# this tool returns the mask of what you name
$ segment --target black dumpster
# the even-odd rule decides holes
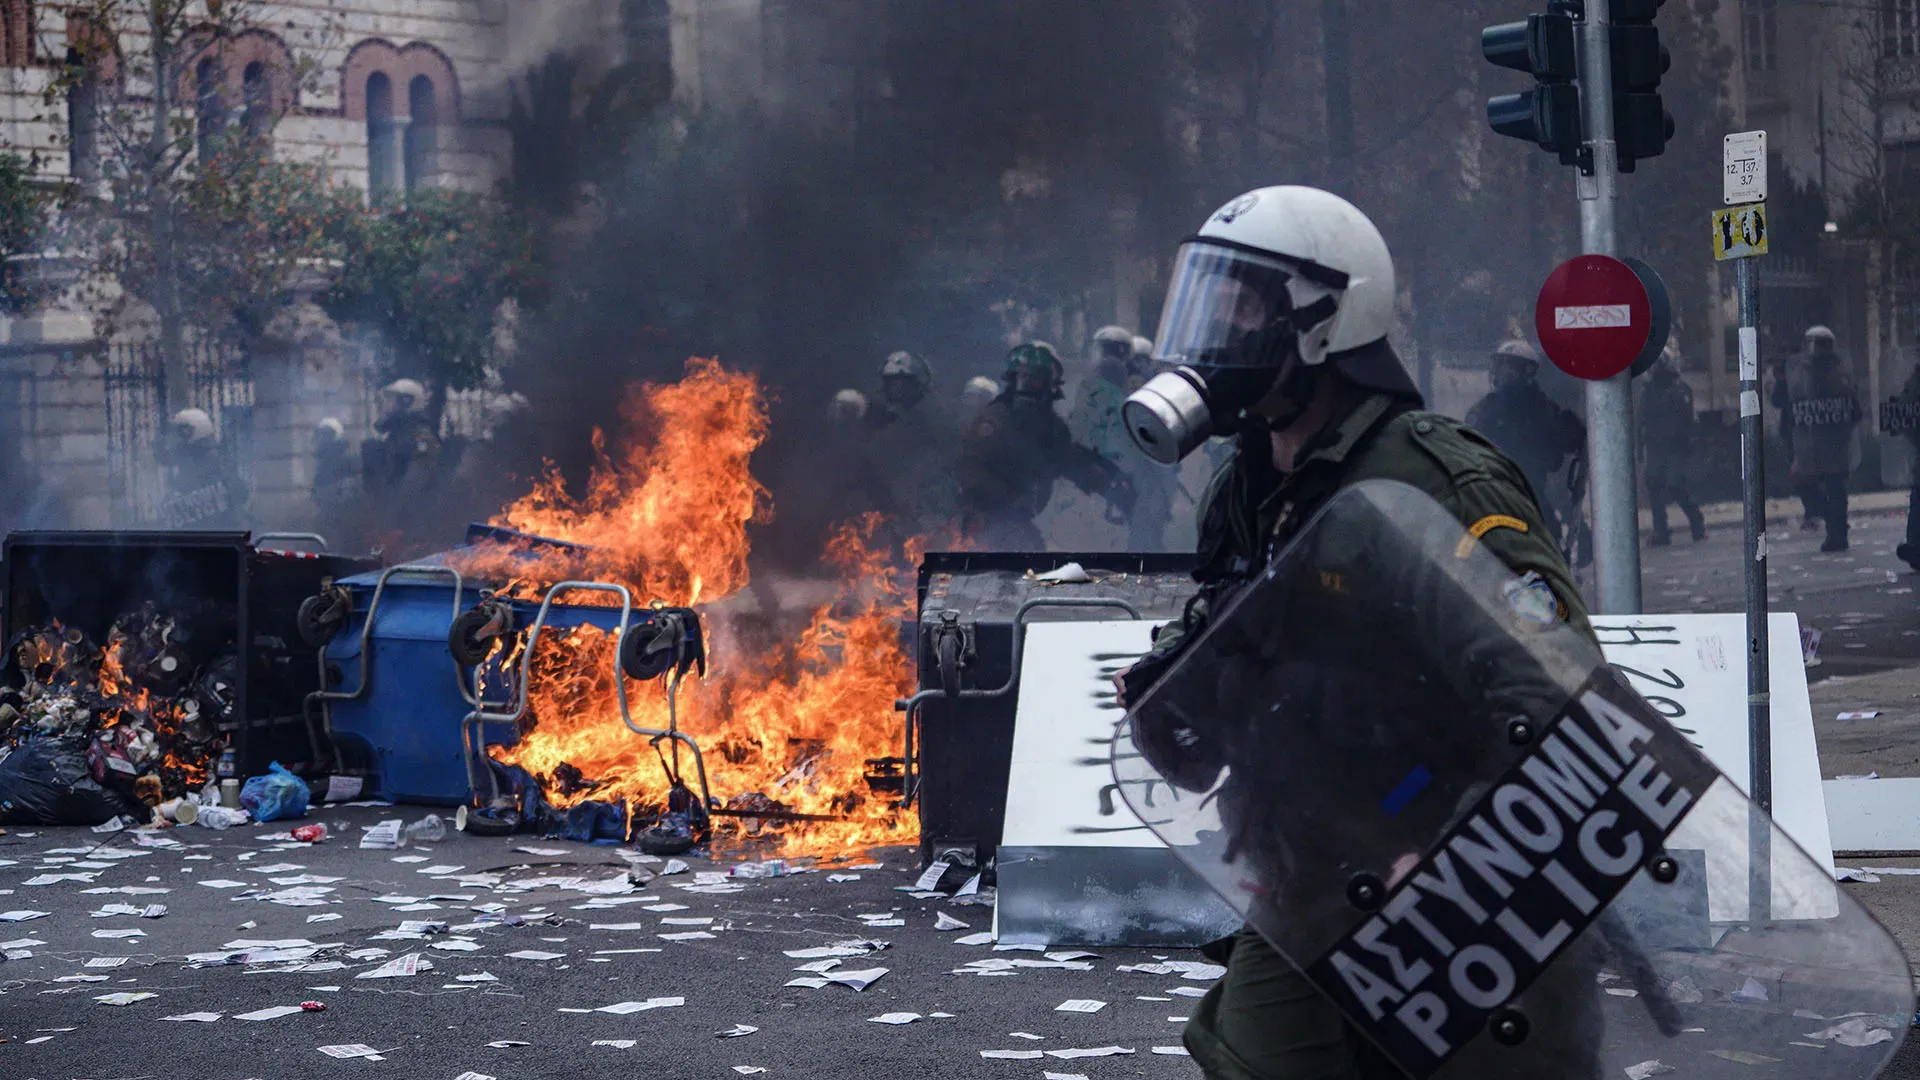
[[[246,643],[235,694],[234,721],[224,724],[245,776],[262,772],[276,759],[293,766],[312,757],[301,708],[306,695],[320,686],[314,650],[298,636],[296,617],[299,604],[333,579],[379,567],[378,558],[279,547],[271,534],[257,545],[247,532],[72,531],[11,533],[4,542],[4,598],[0,605],[0,629],[9,645],[23,633],[56,621],[103,642],[116,618],[150,604],[178,619],[194,666],[206,664]],[[13,665],[11,647],[0,665]]]
[[[1009,689],[995,697],[928,697],[920,707],[912,786],[921,824],[923,858],[948,847],[973,848],[984,860],[999,844],[1004,822],[1018,685],[1009,686],[1019,622],[1132,618],[1122,603],[1145,619],[1165,623],[1178,615],[1196,588],[1191,578],[1194,556],[1172,554],[928,553],[918,574],[918,684],[921,691]],[[1049,584],[1033,580],[1028,574],[1044,573],[1076,561],[1096,580],[1087,584]],[[942,649],[947,660],[943,685]]]

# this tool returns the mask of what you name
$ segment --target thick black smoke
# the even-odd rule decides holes
[[[1082,6],[989,0],[966,4],[870,4],[864,31],[852,37],[848,96],[826,123],[797,122],[759,107],[673,119],[663,113],[634,132],[611,182],[600,186],[592,235],[558,268],[555,305],[524,338],[514,378],[534,404],[526,459],[550,458],[576,479],[592,461],[584,433],[595,425],[617,431],[621,388],[637,379],[673,379],[689,355],[710,355],[760,374],[776,394],[774,435],[760,459],[781,515],[759,543],[798,563],[817,556],[820,523],[805,512],[836,469],[819,458],[825,404],[843,386],[873,392],[883,357],[900,348],[929,357],[937,371],[936,395],[951,400],[971,375],[997,375],[1008,344],[1007,310],[1080,311],[1096,325],[1110,318],[1112,300],[1088,295],[1126,251],[1169,248],[1175,184],[1164,43],[1172,5],[1156,0],[1112,0],[1091,20]]]

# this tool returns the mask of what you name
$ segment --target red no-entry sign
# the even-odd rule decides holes
[[[1559,369],[1575,377],[1590,380],[1606,380],[1627,371],[1649,345],[1653,322],[1652,303],[1647,285],[1626,263],[1608,256],[1582,255],[1563,264],[1550,275],[1542,289],[1536,307],[1536,333],[1545,353]]]

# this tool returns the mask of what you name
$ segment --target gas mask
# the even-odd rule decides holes
[[[1281,410],[1267,421],[1275,427],[1285,427],[1311,402],[1314,371],[1300,355],[1300,328],[1325,322],[1337,308],[1330,296],[1301,311],[1295,309],[1288,286],[1293,270],[1280,260],[1198,241],[1183,248],[1153,354],[1163,369],[1130,396],[1122,408],[1122,420],[1133,441],[1147,457],[1165,465],[1177,464],[1215,434],[1226,431],[1244,411],[1271,399]]]

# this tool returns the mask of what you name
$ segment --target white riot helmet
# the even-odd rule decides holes
[[[1359,385],[1413,397],[1418,393],[1385,338],[1393,321],[1396,287],[1391,255],[1377,227],[1353,205],[1331,193],[1298,185],[1252,191],[1223,206],[1179,251],[1154,351],[1154,361],[1170,367],[1131,396],[1122,413],[1130,435],[1150,458],[1172,465],[1286,382],[1290,384],[1330,365]],[[1310,395],[1291,394],[1302,408]]]
[[[970,407],[983,406],[998,397],[1001,391],[1000,383],[986,376],[975,376],[968,381],[963,391],[963,402]]]
[[[838,424],[851,424],[864,418],[868,410],[868,399],[860,391],[848,388],[837,392],[829,404],[828,415],[829,421]]]
[[[217,435],[210,416],[205,410],[198,408],[188,408],[179,411],[170,418],[170,424],[176,431],[182,442],[190,445],[213,441]]]
[[[426,409],[428,401],[427,392],[421,383],[412,379],[399,379],[383,388],[382,393],[396,399],[403,399],[405,403],[401,410],[405,413],[419,413]]]

